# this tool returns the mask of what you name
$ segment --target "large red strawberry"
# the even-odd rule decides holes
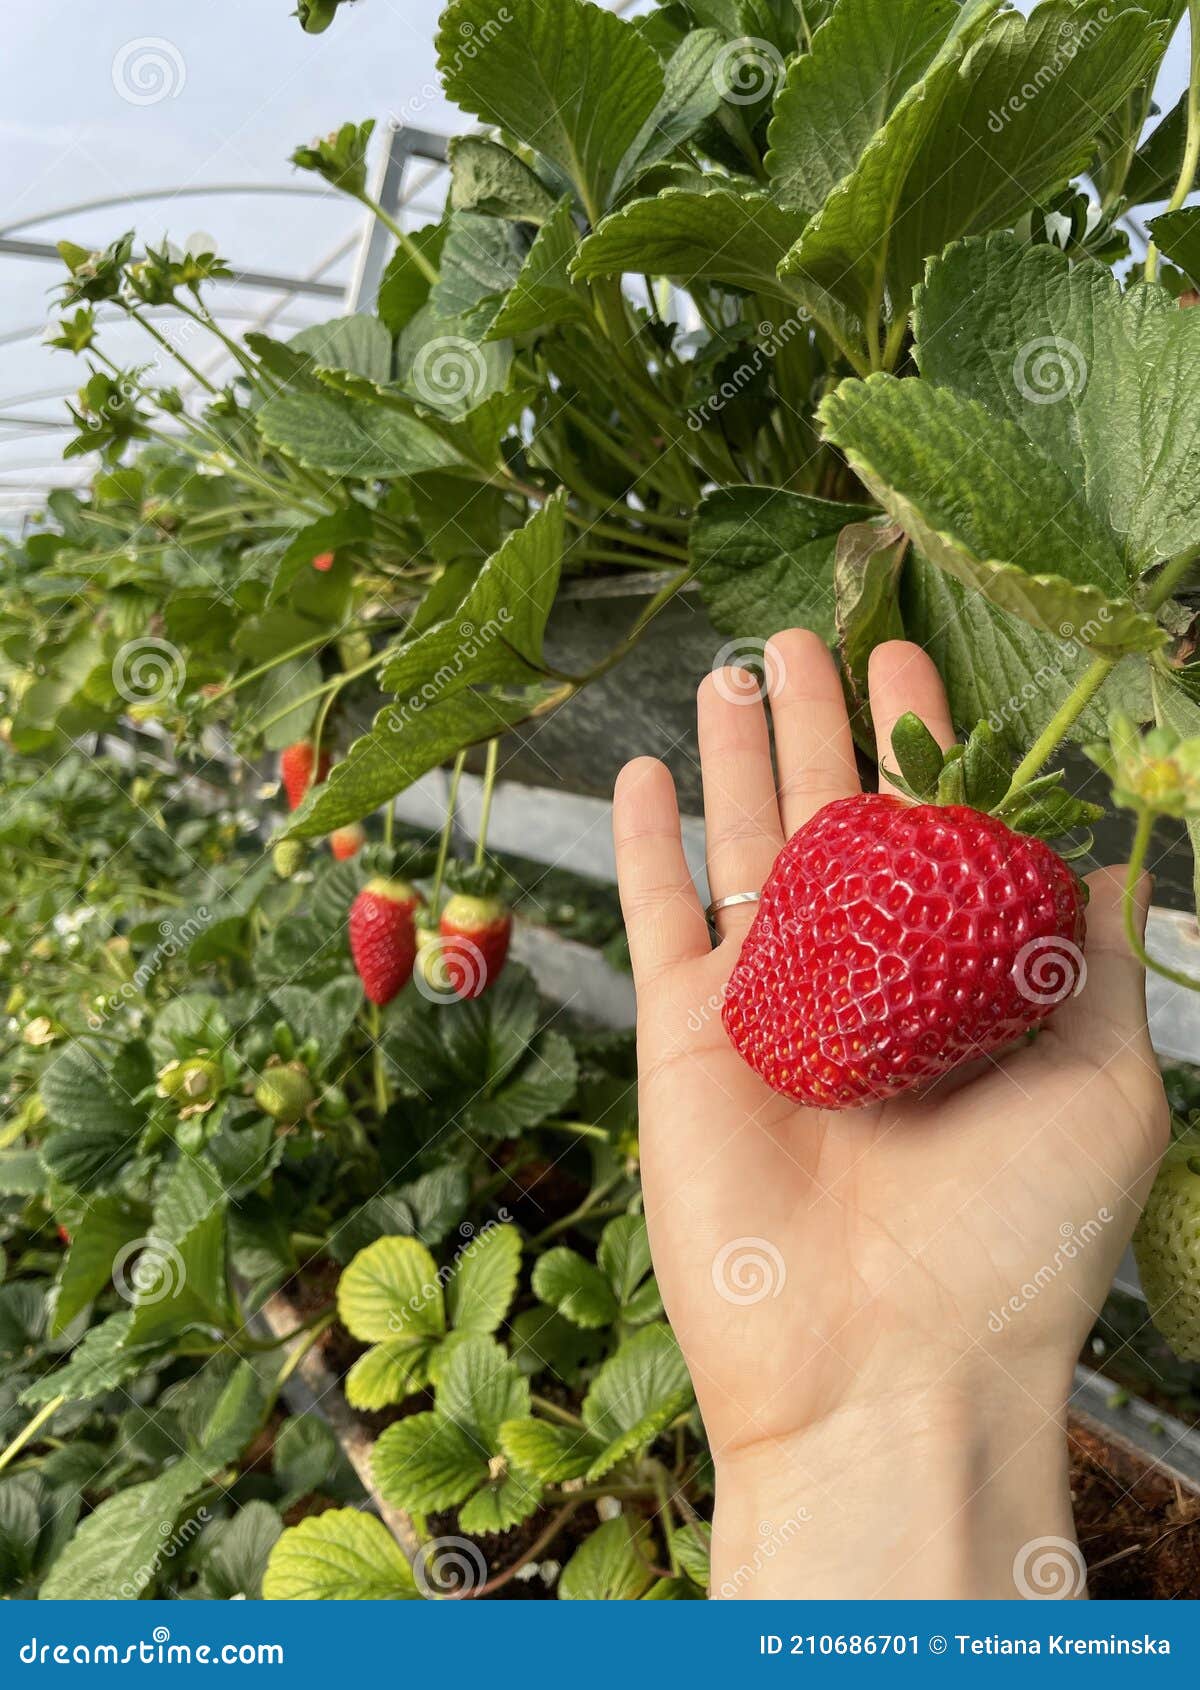
[[[366,995],[375,1004],[384,1005],[391,1001],[411,977],[416,952],[415,913],[421,901],[420,894],[406,881],[374,878],[356,896],[349,914],[349,935],[351,952]]]
[[[365,842],[366,835],[362,825],[356,822],[335,830],[329,836],[331,852],[335,859],[343,861],[354,857]]]
[[[1069,867],[1044,841],[1016,833],[995,817],[960,804],[912,804],[892,796],[862,795],[830,803],[793,836],[776,860],[728,987],[722,1018],[734,1046],[770,1087],[807,1106],[840,1110],[893,1096],[1018,1039],[1079,988],[1083,973],[1084,889]]]
[[[438,928],[442,940],[439,965],[450,989],[461,999],[476,999],[498,979],[506,962],[512,932],[512,914],[507,904],[496,893],[499,876],[492,867],[452,865],[447,878],[454,892],[441,911]]]
[[[303,801],[311,784],[320,784],[327,776],[330,765],[330,758],[327,752],[322,752],[316,767],[315,783],[313,781],[314,753],[311,741],[304,740],[295,742],[284,749],[279,757],[279,776],[285,788],[289,810],[296,810]]]

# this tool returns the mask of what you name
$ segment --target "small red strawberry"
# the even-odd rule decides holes
[[[328,572],[332,567],[335,560],[335,555],[331,550],[315,555],[312,560],[312,567],[319,572]]]
[[[499,877],[491,868],[453,865],[446,878],[454,893],[443,907],[437,929],[442,937],[440,968],[450,989],[461,999],[476,999],[500,977],[507,957],[512,931],[512,912],[496,893]]]
[[[331,851],[335,859],[341,861],[353,858],[364,845],[366,837],[365,832],[360,823],[353,823],[335,830],[329,836]]]
[[[722,1020],[736,1049],[771,1088],[806,1106],[840,1110],[891,1097],[1012,1042],[1040,1022],[1077,989],[1083,977],[1084,888],[1064,861],[1042,840],[1014,832],[996,817],[958,803],[913,804],[889,795],[862,795],[829,803],[790,839],[774,865],[727,990]]]
[[[296,810],[303,801],[311,784],[320,784],[326,779],[330,765],[329,753],[323,751],[316,766],[315,783],[313,779],[314,755],[312,742],[304,740],[295,742],[284,749],[279,757],[279,775],[286,792],[289,810]]]
[[[374,1004],[383,1005],[391,1001],[411,977],[416,952],[415,913],[421,901],[420,894],[406,881],[373,878],[357,895],[350,909],[349,932],[351,953],[366,995]]]
[[[58,1238],[65,1247],[69,1247],[72,1241],[70,1233],[64,1225],[60,1224],[56,1228]]]

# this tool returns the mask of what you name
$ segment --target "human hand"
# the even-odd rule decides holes
[[[839,1114],[803,1109],[768,1089],[734,1051],[720,1022],[724,991],[755,909],[725,910],[715,951],[685,862],[672,783],[663,765],[644,758],[621,772],[613,808],[620,883],[637,987],[642,1169],[652,1251],[666,1309],[690,1367],[718,1472],[713,1591],[752,1595],[1014,1595],[1014,1562],[1033,1539],[1072,1536],[1063,1425],[1074,1361],[1108,1289],[1168,1137],[1168,1109],[1146,1029],[1143,976],[1122,935],[1120,871],[1091,875],[1085,986],[1025,1047],[950,1076],[927,1093]],[[779,780],[775,786],[764,709],[746,674],[706,678],[698,700],[711,896],[761,888],[785,839],[826,803],[860,790],[837,668],[819,638],[796,630],[772,641],[772,709]],[[954,740],[941,680],[920,648],[895,641],[872,654],[871,704],[879,745],[888,746],[896,719],[913,710],[945,747]],[[764,1550],[765,1521],[782,1544]]]

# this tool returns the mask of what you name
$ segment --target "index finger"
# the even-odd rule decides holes
[[[706,922],[683,849],[678,808],[672,777],[664,764],[653,758],[640,758],[624,766],[614,791],[613,822],[619,889],[635,978],[639,990],[670,966],[707,954],[711,949]]]

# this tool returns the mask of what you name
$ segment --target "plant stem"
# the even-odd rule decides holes
[[[373,653],[371,657],[363,663],[341,673],[305,694],[300,699],[294,700],[262,722],[255,722],[256,732],[263,734],[276,723],[313,700],[329,694],[329,703],[346,684],[378,666],[381,659],[379,655]]]
[[[998,813],[1010,809],[1024,787],[1037,776],[1076,720],[1100,689],[1114,666],[1114,659],[1095,658],[1015,771],[1007,793],[997,808]]]
[[[1146,596],[1145,604],[1148,611],[1156,611],[1172,596],[1179,585],[1196,565],[1200,558],[1196,548],[1192,547],[1176,555],[1165,563]]]
[[[381,1035],[381,1018],[379,1005],[371,1003],[368,1009],[368,1023],[369,1033],[372,1040],[372,1061],[374,1101],[377,1114],[381,1118],[386,1115],[390,1101],[385,1062],[380,1041]]]
[[[211,395],[215,397],[219,390],[174,347],[149,319],[143,316],[137,308],[131,306],[127,308],[132,319],[154,340],[191,376],[194,381]]]
[[[1200,0],[1188,0],[1191,43],[1190,73],[1187,100],[1187,138],[1179,178],[1166,211],[1174,212],[1183,206],[1193,189],[1200,164]],[[1158,275],[1160,250],[1152,240],[1147,251],[1144,274],[1147,282],[1156,282]]]
[[[474,864],[477,868],[482,866],[486,851],[486,844],[498,763],[499,738],[494,738],[488,742],[479,823],[474,856]]]
[[[1157,818],[1152,810],[1143,809],[1138,812],[1138,818],[1123,895],[1123,913],[1125,932],[1131,951],[1144,968],[1188,990],[1200,992],[1200,980],[1155,961],[1149,954],[1138,930],[1135,894],[1143,872],[1147,853]]]
[[[375,201],[365,192],[354,196],[382,222],[431,286],[439,280],[439,271],[420,249],[409,234]]]
[[[316,1320],[306,1331],[288,1334],[284,1341],[299,1335],[301,1340],[286,1359],[275,1382],[275,1391],[279,1391],[290,1376],[300,1364],[313,1345],[334,1321],[336,1309],[329,1309]]]
[[[466,750],[462,749],[456,756],[452,771],[447,799],[447,811],[440,838],[430,899],[430,910],[433,917],[437,917],[444,875],[455,818],[458,792],[466,757]]]
[[[526,1565],[533,1561],[557,1536],[580,1506],[580,1499],[572,1497],[551,1519],[545,1528],[538,1536],[509,1567],[479,1587],[453,1595],[448,1599],[475,1599],[492,1593],[506,1585]]]
[[[575,1428],[582,1427],[583,1421],[579,1416],[564,1408],[554,1402],[535,1393],[531,1393],[530,1400],[532,1405],[541,1409],[543,1413]]]
[[[40,1427],[48,1421],[67,1399],[65,1394],[60,1394],[41,1408],[0,1454],[0,1472],[4,1469],[27,1443],[33,1438]]]

